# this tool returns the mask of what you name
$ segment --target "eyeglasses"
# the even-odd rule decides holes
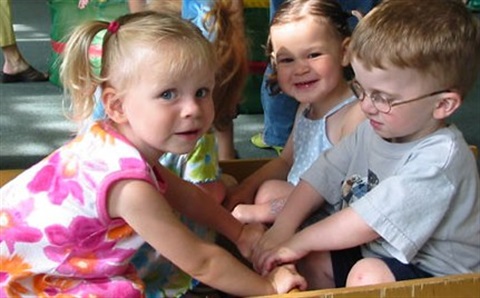
[[[361,101],[363,101],[367,95],[371,99],[373,106],[379,111],[386,114],[391,111],[392,107],[419,100],[427,98],[436,95],[446,92],[451,92],[450,88],[438,91],[433,92],[428,94],[413,98],[408,100],[393,102],[390,100],[385,98],[381,95],[377,93],[373,93],[368,95],[360,84],[355,80],[353,80],[350,85],[351,88],[355,96]]]

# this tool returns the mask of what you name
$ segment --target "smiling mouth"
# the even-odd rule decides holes
[[[295,83],[294,82],[294,86],[300,88],[305,88],[309,87],[318,81],[316,80],[312,80],[310,81]]]

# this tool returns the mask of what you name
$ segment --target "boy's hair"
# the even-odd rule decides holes
[[[349,27],[348,20],[353,15],[344,11],[337,0],[285,0],[276,12],[271,22],[270,27],[298,21],[308,16],[313,16],[319,22],[329,24],[332,29],[332,34],[342,40],[351,36],[351,31]],[[273,58],[273,47],[270,34],[269,34],[266,47],[266,55],[270,59],[273,71],[267,83],[272,94],[276,94],[280,92],[277,79],[275,62]],[[345,72],[348,73],[348,68]]]
[[[412,68],[437,79],[440,84],[439,88],[450,88],[456,90],[463,97],[469,91],[479,71],[480,59],[480,29],[478,20],[467,9],[461,1],[453,0],[389,0],[381,3],[362,19],[355,29],[349,47],[351,57],[358,59],[368,70],[374,67],[383,69],[388,66],[393,66],[401,68]]]
[[[243,17],[243,12],[234,8],[233,1],[242,1],[240,0],[215,0],[213,6],[203,17],[203,26],[216,38],[212,41],[218,60],[218,71],[216,75],[216,83],[212,96],[214,101],[215,111],[214,127],[218,130],[224,130],[236,115],[237,111],[237,106],[243,99],[243,94],[249,70],[248,65],[248,43],[245,33]],[[148,8],[155,11],[167,11],[181,16],[181,1],[177,0],[164,0],[162,1],[152,1],[148,4]]]
[[[61,66],[61,78],[67,92],[71,96],[73,120],[83,120],[90,116],[94,105],[93,93],[98,86],[111,86],[113,81],[116,88],[122,88],[121,92],[133,84],[142,72],[148,72],[150,69],[141,69],[141,59],[146,59],[141,53],[145,54],[144,50],[160,53],[165,57],[165,65],[161,66],[171,71],[172,76],[188,74],[206,68],[216,72],[217,59],[211,44],[201,33],[199,29],[191,23],[173,15],[147,11],[122,16],[114,21],[118,23],[117,30],[107,30],[103,40],[100,76],[96,73],[89,56],[89,48],[94,37],[102,30],[109,28],[109,23],[101,21],[92,21],[84,23],[74,30],[68,40]]]

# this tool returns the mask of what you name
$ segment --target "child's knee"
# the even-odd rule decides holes
[[[356,263],[349,272],[346,283],[346,287],[355,286],[359,286],[376,284],[390,282],[394,282],[395,278],[389,268],[381,259],[373,258],[364,258]]]
[[[255,199],[255,204],[263,204],[271,201],[272,199],[272,188],[270,187],[270,183],[267,183],[270,181],[266,181],[260,186],[256,194]]]

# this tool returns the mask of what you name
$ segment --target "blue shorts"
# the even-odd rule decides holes
[[[363,258],[360,247],[356,247],[347,249],[331,252],[331,258],[335,283],[336,287],[345,287],[346,283],[347,277],[351,269],[357,262]],[[396,281],[407,280],[411,279],[432,277],[433,275],[420,269],[414,265],[410,264],[404,264],[394,258],[380,258],[388,267],[394,276]]]

